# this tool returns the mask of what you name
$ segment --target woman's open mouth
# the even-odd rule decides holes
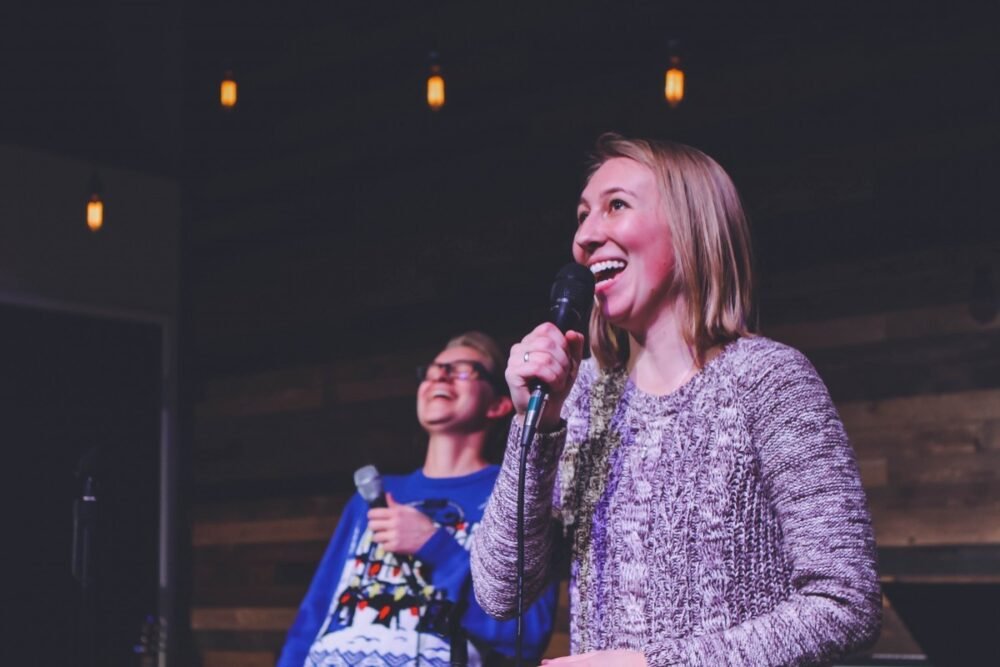
[[[595,286],[599,288],[603,285],[612,281],[626,268],[626,262],[615,259],[601,261],[591,265],[589,268],[594,276],[595,280]]]

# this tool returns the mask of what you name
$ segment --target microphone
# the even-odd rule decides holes
[[[374,465],[365,465],[354,472],[354,481],[359,494],[366,502],[370,508],[383,508],[387,507],[387,503],[383,487],[383,483],[380,473]]]
[[[595,279],[593,274],[587,267],[572,261],[560,269],[556,276],[550,292],[550,320],[564,333],[570,330],[586,333],[595,290]]]
[[[525,481],[528,450],[537,428],[543,408],[548,396],[548,389],[540,380],[530,383],[531,394],[525,415],[520,440],[521,448],[518,475],[517,514],[517,531],[516,634],[515,667],[521,667],[523,651],[524,580],[525,576],[524,531]],[[549,318],[564,334],[571,329],[584,334],[593,302],[595,286],[594,276],[588,268],[574,262],[566,265],[558,272],[551,288]]]
[[[562,267],[556,276],[550,292],[549,321],[553,323],[564,333],[571,330],[585,334],[593,301],[595,280],[591,271],[583,265],[573,262]],[[521,441],[522,448],[528,446],[536,431],[543,407],[548,395],[548,390],[543,383],[536,381],[531,384],[531,395],[525,415]]]
[[[369,464],[357,469],[354,474],[354,481],[359,494],[370,508],[384,508],[388,507],[380,473],[374,465]],[[421,588],[413,573],[413,556],[400,554],[397,558],[405,579],[413,592],[418,592]],[[374,541],[370,549],[373,553],[376,545]]]

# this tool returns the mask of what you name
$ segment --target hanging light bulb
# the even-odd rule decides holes
[[[427,81],[427,104],[432,110],[436,111],[445,105],[445,83],[442,75],[437,52],[431,52],[429,59],[430,63],[429,68],[429,75]]]
[[[104,213],[104,205],[101,196],[101,183],[97,172],[95,171],[91,180],[91,193],[90,198],[87,204],[87,211],[86,218],[88,227],[93,233],[98,231],[103,227]]]
[[[103,210],[104,206],[99,194],[93,193],[87,205],[87,225],[92,232],[97,232],[103,227]]]
[[[433,110],[437,110],[444,106],[445,102],[445,83],[443,77],[440,73],[440,67],[436,65],[431,68],[427,83],[427,102],[429,107]]]
[[[667,70],[665,76],[665,85],[664,92],[665,98],[671,108],[676,108],[684,98],[684,72],[680,67],[681,61],[679,56],[675,54],[670,56],[669,62],[670,66]]]
[[[233,76],[232,71],[227,70],[224,75],[223,79],[220,86],[220,103],[224,109],[232,109],[237,104],[237,84]]]

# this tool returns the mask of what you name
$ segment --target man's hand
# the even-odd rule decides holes
[[[435,525],[427,516],[415,508],[407,505],[397,503],[389,492],[385,494],[388,507],[371,509],[367,513],[369,525],[373,532],[373,540],[390,552],[405,555],[413,555],[429,540],[436,530]]]

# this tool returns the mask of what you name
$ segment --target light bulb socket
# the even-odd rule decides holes
[[[95,169],[92,173],[89,185],[89,191],[92,197],[96,196],[99,198],[103,191],[103,185],[98,171]]]

